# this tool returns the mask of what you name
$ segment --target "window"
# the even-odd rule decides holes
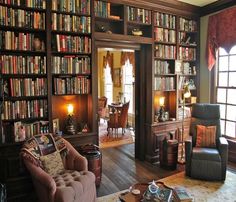
[[[220,104],[221,116],[221,130],[222,134],[227,136],[230,137],[236,138],[236,46],[234,46],[230,51],[228,54],[223,48],[219,48],[218,55],[217,81],[216,88],[216,103]]]
[[[112,103],[113,97],[113,85],[111,75],[111,67],[110,69],[109,65],[107,65],[104,71],[105,71],[105,75],[104,73],[105,79],[105,83],[104,81],[105,87],[105,97],[107,97],[107,103],[110,104]]]
[[[134,84],[133,86],[134,81],[133,72],[133,68],[132,63],[131,65],[128,59],[123,67],[123,87],[124,97],[126,101],[126,102],[130,101],[129,108],[129,113],[134,114]]]

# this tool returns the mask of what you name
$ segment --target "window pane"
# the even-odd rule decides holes
[[[219,57],[219,71],[228,71],[228,56],[222,56],[224,57]]]
[[[217,102],[220,103],[226,103],[226,89],[218,88],[217,93]]]
[[[229,72],[229,85],[227,86],[232,87],[236,87],[236,72]]]
[[[234,71],[232,70],[236,70],[236,56],[234,55],[235,56],[230,56],[230,59],[229,70]]]
[[[228,89],[228,98],[227,102],[230,104],[236,104],[236,89]]]
[[[228,83],[228,73],[219,73],[219,84],[218,84],[221,88],[221,86],[226,87],[227,87]]]
[[[230,51],[229,54],[236,54],[236,46],[233,46]]]
[[[222,121],[221,119],[220,123],[221,127],[221,134],[224,135],[225,135],[225,121]]]
[[[226,105],[221,104],[220,107],[220,115],[221,119],[225,119],[226,107]]]
[[[226,121],[226,135],[231,137],[235,137],[235,129],[236,125],[235,122]]]
[[[220,56],[224,55],[228,55],[229,54],[225,51],[226,50],[220,47],[219,50],[219,54]]]
[[[236,106],[227,105],[227,119],[229,120],[236,121]]]

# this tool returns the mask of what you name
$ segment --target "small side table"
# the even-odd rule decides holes
[[[166,169],[175,170],[177,166],[178,152],[178,141],[173,139],[174,140],[168,140],[165,138],[164,140],[160,142],[160,165],[161,167]]]
[[[78,150],[80,154],[86,157],[88,161],[88,170],[94,173],[96,180],[95,179],[96,186],[99,186],[101,181],[102,171],[102,155],[100,151],[99,150],[98,146],[94,145],[83,145],[85,146],[80,146],[76,147],[76,150]]]

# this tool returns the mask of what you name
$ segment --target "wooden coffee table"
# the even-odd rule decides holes
[[[120,195],[119,198],[121,201],[126,202],[138,202],[142,201],[143,197],[144,194],[148,187],[149,183],[139,183],[132,185],[129,192],[126,192]],[[176,198],[175,193],[172,188],[171,188],[167,186],[163,184],[165,183],[159,182],[157,181],[156,183],[159,187],[172,190],[172,196],[170,201],[172,202],[176,202],[177,201]],[[140,194],[136,195],[135,196],[132,192],[133,189],[137,189],[140,190]]]

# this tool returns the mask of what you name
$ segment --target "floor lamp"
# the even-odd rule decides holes
[[[184,140],[184,126],[185,110],[185,100],[186,98],[190,98],[191,97],[191,93],[189,87],[189,86],[187,83],[185,86],[184,84],[183,99],[183,110],[182,114],[183,112],[182,117],[183,115],[182,120],[182,127],[181,142],[181,154],[180,158],[178,162],[181,164],[184,164],[185,163],[184,152],[184,144],[183,146]]]

